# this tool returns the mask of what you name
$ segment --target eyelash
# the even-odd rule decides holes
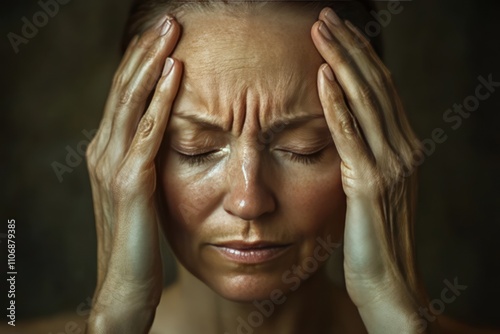
[[[287,152],[290,154],[290,160],[294,162],[303,163],[301,164],[309,165],[320,162],[324,156],[325,149],[322,149],[318,151],[313,153],[307,154],[300,154],[291,152]]]
[[[218,150],[197,154],[186,154],[179,152],[177,152],[179,155],[181,163],[185,163],[191,167],[198,166],[202,165],[202,164],[211,162],[215,158],[214,153],[218,153]],[[308,154],[302,154],[291,152],[287,152],[290,160],[293,162],[309,165],[320,162],[324,156],[325,148],[324,148],[316,152]]]
[[[218,152],[218,150],[213,150],[215,151],[211,151],[199,154],[186,154],[179,152],[177,152],[179,155],[181,163],[184,163],[190,166],[190,167],[199,166],[205,163],[207,163],[213,160],[214,158],[214,153]]]

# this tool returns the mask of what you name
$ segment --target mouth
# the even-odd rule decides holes
[[[254,242],[250,243],[241,241],[233,241],[224,243],[211,245],[219,254],[228,260],[243,264],[257,264],[266,262],[274,259],[285,253],[290,248],[291,244],[287,244],[271,242]]]

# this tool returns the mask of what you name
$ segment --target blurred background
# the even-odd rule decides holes
[[[38,1],[3,2],[0,15],[3,38],[0,44],[2,61],[1,102],[1,176],[3,180],[0,244],[1,271],[6,273],[7,219],[16,219],[17,262],[16,303],[17,327],[4,327],[7,318],[1,316],[0,333],[77,333],[87,316],[96,278],[96,241],[89,180],[82,153],[99,122],[112,77],[120,59],[119,44],[130,1],[60,0],[60,8],[45,21],[38,13],[44,9]],[[429,146],[429,152],[421,165],[417,238],[419,266],[431,298],[439,299],[446,280],[468,286],[453,302],[445,305],[444,313],[471,324],[500,327],[500,286],[500,176],[500,87],[493,87],[490,97],[474,106],[476,87],[481,84],[480,77],[500,83],[500,3],[492,1],[456,0],[416,0],[401,2],[402,10],[380,26],[385,46],[385,62],[393,74],[415,130],[421,139],[431,138],[434,130],[441,128],[447,139]],[[447,110],[465,101],[474,111],[447,122],[443,118]],[[41,24],[37,31],[23,31],[23,17]],[[0,296],[2,310],[7,307],[7,285],[2,277]],[[175,274],[170,265],[165,282],[170,282]],[[379,10],[387,9],[388,2],[379,1]]]

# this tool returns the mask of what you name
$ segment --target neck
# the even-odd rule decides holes
[[[334,286],[327,276],[325,270],[318,271],[314,276],[303,282],[297,290],[289,293],[283,303],[279,305],[273,303],[269,300],[244,303],[230,301],[221,297],[187,271],[183,266],[179,266],[179,287],[185,309],[196,321],[198,326],[208,333],[207,328],[214,329],[214,332],[227,334],[244,333],[324,333],[331,332],[333,328],[341,327],[342,316],[334,317],[333,315],[345,314],[346,302],[346,292]],[[338,308],[342,312],[337,312]]]

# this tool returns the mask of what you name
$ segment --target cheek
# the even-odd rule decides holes
[[[294,222],[294,227],[302,236],[320,236],[331,235],[333,239],[338,240],[342,238],[345,219],[346,200],[342,185],[340,167],[340,159],[336,159],[334,163],[330,163],[323,168],[309,172],[302,173],[300,177],[290,177],[289,181],[285,182],[282,193],[286,195],[281,201],[288,216],[289,220]]]
[[[162,221],[162,225],[166,232],[168,240],[173,248],[186,247],[190,245],[196,244],[197,236],[201,225],[219,204],[218,194],[222,192],[217,186],[223,183],[218,181],[218,176],[202,173],[194,175],[185,172],[190,168],[177,163],[175,157],[171,157],[166,161],[170,161],[162,166],[160,172],[159,185],[163,194],[160,205],[164,213]]]

